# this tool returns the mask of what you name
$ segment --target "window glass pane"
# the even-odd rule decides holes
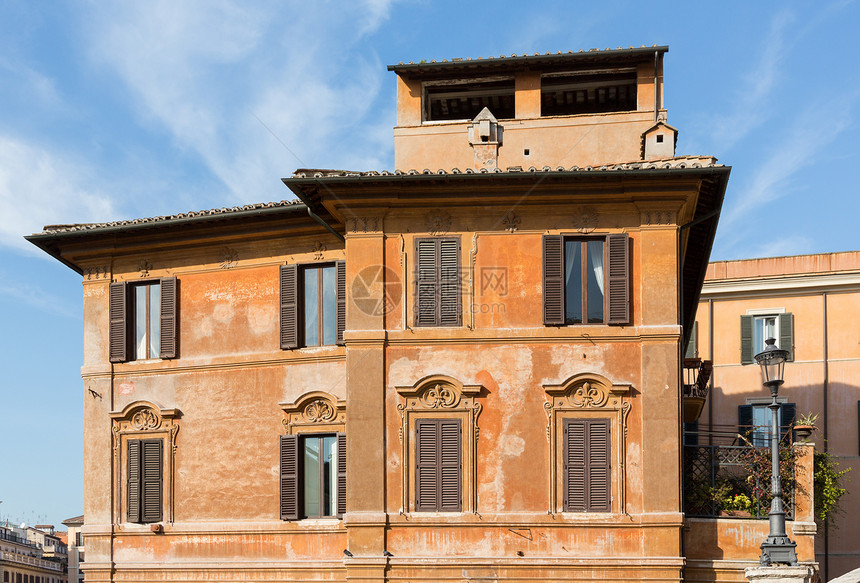
[[[135,318],[135,359],[144,359],[148,357],[146,351],[148,342],[147,333],[146,304],[147,286],[134,286]]]
[[[581,241],[565,241],[565,315],[566,323],[582,323],[582,288]]]
[[[336,343],[336,281],[335,266],[322,268],[323,287],[322,292],[323,337],[322,345],[332,345]]]
[[[588,323],[602,323],[604,319],[604,245],[603,241],[588,241],[587,246],[588,253],[586,274],[587,280],[587,297]]]
[[[337,457],[336,436],[322,437],[323,447],[323,490],[322,494],[323,504],[323,510],[322,514],[325,516],[333,516],[336,514],[337,502]]]
[[[765,341],[770,338],[774,338],[778,340],[778,336],[776,328],[777,317],[773,316],[762,316],[754,318],[753,335],[753,355],[757,354],[763,351],[766,345]]]
[[[149,285],[150,305],[149,329],[150,347],[149,354],[150,358],[155,358],[159,357],[160,351],[160,284]]]
[[[319,453],[320,438],[306,438],[303,443],[303,471],[304,515],[310,517],[320,516],[320,503],[319,499],[320,487],[319,481],[320,459]]]
[[[320,343],[319,333],[318,308],[319,304],[318,275],[318,269],[306,269],[304,272],[304,338],[306,346],[318,346]]]

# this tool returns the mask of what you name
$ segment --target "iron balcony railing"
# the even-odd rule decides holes
[[[688,358],[684,360],[684,396],[693,397],[708,398],[709,382],[713,369],[712,361],[695,358]]]

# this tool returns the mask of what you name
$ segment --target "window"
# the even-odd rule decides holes
[[[588,324],[628,324],[630,320],[628,252],[628,234],[613,234],[605,237],[576,238],[559,235],[548,235],[543,238],[544,282],[544,321],[545,325]]]
[[[345,308],[346,304],[345,283],[345,262],[339,261],[333,264],[323,265],[285,265],[280,267],[280,317],[281,349],[330,345],[342,345],[345,325]]]
[[[603,73],[592,71],[544,74],[541,81],[541,115],[544,116],[633,111],[637,109],[637,83],[635,69],[624,72]]]
[[[741,315],[741,364],[750,364],[754,362],[754,356],[764,350],[766,339],[771,338],[776,339],[778,347],[789,351],[788,361],[794,360],[793,333],[793,315],[789,313],[773,313],[753,314]]]
[[[424,84],[424,121],[473,120],[486,106],[497,119],[510,119],[515,117],[515,85],[513,77],[505,79],[482,79],[464,80],[453,83],[446,82],[437,85],[430,82]]]
[[[462,319],[462,306],[460,282],[460,238],[417,238],[415,242],[416,263],[415,326],[460,326]]]
[[[285,435],[280,438],[280,471],[281,477],[280,494],[281,516],[282,520],[295,520],[302,518],[342,517],[346,509],[346,438],[344,433],[326,434],[316,434],[311,433],[300,435]]]
[[[609,419],[575,419],[569,418],[564,420],[563,438],[564,480],[564,497],[563,504],[565,512],[609,512],[611,499],[610,452]]]
[[[110,328],[109,349],[111,362],[121,362],[159,358],[165,359],[177,357],[177,302],[178,280],[174,277],[142,282],[115,282],[110,284],[109,310]]]
[[[686,348],[684,358],[687,359],[693,359],[698,357],[698,322],[694,322],[692,328],[688,342]]]
[[[144,523],[159,522],[162,518],[162,459],[163,439],[134,439],[127,442],[128,459],[127,482],[127,509],[129,522]]]
[[[415,510],[420,511],[436,511],[459,512],[462,507],[461,423],[459,419],[417,419],[416,424],[416,483],[415,487],[416,497]]]
[[[754,446],[765,447],[770,445],[770,438],[772,414],[768,406],[770,401],[764,401],[739,406],[739,434],[744,435],[750,434],[748,438]],[[780,430],[780,439],[783,439],[790,430],[796,416],[796,407],[794,403],[780,403],[780,409],[778,413],[778,423]]]

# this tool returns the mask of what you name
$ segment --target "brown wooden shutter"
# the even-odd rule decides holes
[[[629,236],[625,233],[607,235],[608,255],[608,277],[607,281],[608,293],[608,324],[625,325],[630,323],[630,298],[629,263]]]
[[[789,351],[787,361],[794,361],[793,331],[793,315],[790,313],[784,313],[779,315],[779,333],[780,337],[779,342],[779,348]]]
[[[440,299],[437,256],[438,240],[429,238],[418,238],[416,242],[416,259],[417,265],[415,303],[415,326],[435,326],[440,324],[438,316]]]
[[[741,338],[741,364],[749,364],[753,362],[753,316],[747,315],[742,315],[740,320]]]
[[[590,420],[587,427],[588,467],[588,510],[594,512],[609,512],[611,499],[610,466],[610,448],[609,421],[604,419]]]
[[[299,480],[298,471],[299,458],[298,443],[298,435],[286,435],[280,437],[280,515],[282,520],[297,520],[299,508],[298,493]]]
[[[165,359],[176,358],[177,354],[178,334],[178,281],[176,277],[170,277],[160,279],[160,358]]]
[[[439,506],[438,493],[439,487],[438,456],[438,425],[437,420],[418,419],[416,423],[416,502],[415,507],[417,511],[436,511]]]
[[[337,516],[341,519],[346,512],[347,477],[346,479],[347,468],[346,437],[345,433],[337,433],[338,458],[337,469]]]
[[[564,445],[563,449],[564,471],[564,482],[563,507],[565,512],[584,512],[586,508],[586,437],[585,420],[577,420],[569,419],[564,422],[563,431]]]
[[[141,496],[141,440],[128,440],[127,445],[128,458],[127,471],[127,520],[130,522],[141,522]]]
[[[439,285],[439,312],[438,321],[440,326],[460,326],[462,308],[460,278],[460,241],[456,238],[447,238],[438,240],[439,254],[439,273],[438,277]]]
[[[162,519],[162,489],[163,461],[162,450],[163,440],[156,439],[141,441],[142,451],[142,494],[141,499],[143,503],[141,513],[142,517],[141,521],[146,523],[157,522]]]
[[[449,420],[439,420],[439,492],[438,499],[440,503],[438,510],[442,511],[457,512],[461,511],[461,494],[462,490],[461,481],[461,421],[456,419]]]
[[[339,261],[335,262],[336,272],[336,345],[344,345],[343,335],[345,329],[346,315],[346,284],[345,261]]]
[[[280,335],[281,349],[293,349],[298,347],[298,274],[297,265],[280,265],[279,287],[280,291]]]
[[[563,237],[559,235],[544,235],[543,240],[543,279],[544,325],[565,325],[564,289],[564,259],[563,254],[564,244]]]
[[[128,288],[126,282],[112,282],[109,288],[109,362],[124,362],[128,360],[127,356],[128,346],[127,332],[128,328],[126,315],[128,306]]]

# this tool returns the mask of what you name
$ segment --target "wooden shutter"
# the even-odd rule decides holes
[[[565,420],[563,430],[564,445],[563,449],[564,471],[564,480],[563,509],[567,512],[582,512],[586,510],[586,425],[585,420],[570,420]]]
[[[127,471],[127,520],[130,522],[141,522],[141,496],[141,440],[128,440],[127,445],[128,458]]]
[[[342,518],[346,511],[346,499],[347,485],[346,474],[347,470],[346,453],[346,437],[345,433],[337,433],[338,458],[337,469],[337,517]]]
[[[742,315],[740,323],[741,333],[741,364],[749,364],[753,362],[753,316],[747,315]]]
[[[298,290],[298,273],[297,266],[293,264],[280,266],[279,288],[280,292],[280,337],[281,349],[293,349],[298,347],[298,306],[297,302]]]
[[[335,263],[336,271],[336,345],[344,345],[343,335],[345,329],[346,315],[346,284],[345,261],[338,261]]]
[[[176,277],[170,277],[160,279],[160,358],[165,359],[176,358],[177,354],[178,332],[177,326],[178,320],[178,281]]]
[[[564,421],[563,433],[564,445],[563,450],[564,480],[563,509],[568,512],[609,512],[611,508],[610,422],[606,419],[568,419]]]
[[[587,425],[588,431],[588,481],[587,485],[588,491],[588,510],[595,512],[609,512],[611,499],[610,466],[610,446],[609,421],[604,419],[590,420]]]
[[[564,290],[564,263],[563,252],[564,246],[563,237],[559,235],[544,235],[543,240],[543,279],[544,325],[564,325],[565,321]]]
[[[415,303],[416,326],[433,326],[440,325],[438,306],[440,302],[437,255],[438,239],[420,238],[416,240],[416,259],[417,265]]]
[[[439,460],[440,490],[438,498],[440,502],[439,511],[459,512],[461,508],[461,424],[460,420],[439,420]]]
[[[439,326],[460,326],[462,308],[460,278],[460,241],[456,238],[438,239],[439,255],[439,273],[438,277],[439,285]]]
[[[159,439],[141,441],[142,472],[142,493],[141,497],[142,503],[141,514],[142,518],[141,522],[151,523],[160,521],[162,517],[162,486],[163,464],[162,450],[163,440]]]
[[[607,296],[608,314],[608,324],[625,325],[630,323],[630,304],[629,257],[629,236],[625,233],[613,234],[607,236],[608,256],[608,276],[607,283],[608,291]]]
[[[127,355],[128,347],[127,332],[128,328],[126,315],[128,306],[128,288],[126,282],[112,282],[109,288],[109,362],[124,362],[128,360]]]
[[[793,315],[790,313],[779,314],[779,333],[780,337],[779,342],[779,348],[789,351],[787,361],[794,361],[793,331]]]
[[[784,439],[786,435],[792,431],[794,423],[796,419],[796,403],[782,403],[781,406],[780,435],[780,439]]]
[[[299,456],[298,445],[298,435],[286,435],[280,437],[280,515],[282,520],[297,520],[299,508],[298,497],[299,478],[298,473]]]
[[[697,350],[698,324],[697,322],[694,322],[690,336],[687,345],[685,353],[685,358],[696,358]]]
[[[439,489],[438,446],[438,423],[434,420],[418,419],[416,423],[416,482],[415,491],[416,499],[415,510],[420,511],[436,511],[439,506],[438,493]]]
[[[752,405],[740,405],[738,408],[738,433],[744,436],[753,429],[753,420]]]

